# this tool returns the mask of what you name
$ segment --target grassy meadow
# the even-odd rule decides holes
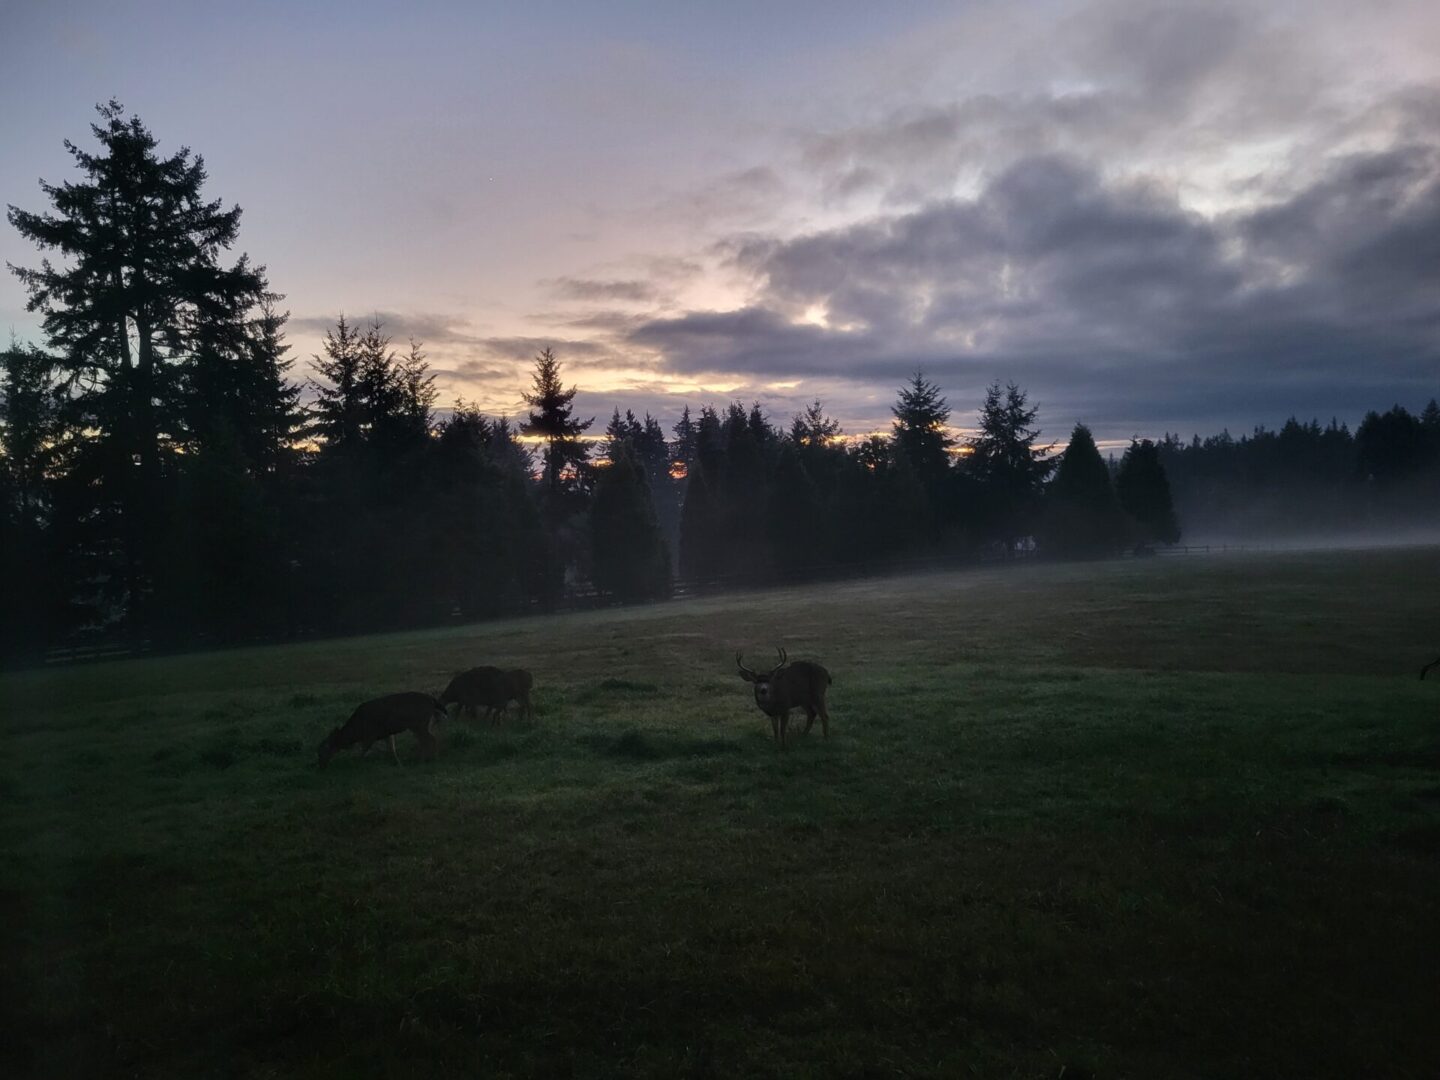
[[[1218,556],[951,572],[392,635],[0,675],[6,752],[0,759],[0,1070],[11,1076],[386,1077],[544,1076],[1433,1077],[1440,1074],[1440,686],[1416,676],[1440,648],[1440,549]],[[537,679],[533,724],[445,724],[437,763],[421,765],[409,734],[397,740],[404,766],[349,750],[318,771],[314,744],[361,700],[398,689],[440,690],[453,672],[482,663],[529,667]],[[816,729],[780,754],[732,663],[737,647],[758,667],[781,645],[831,669],[831,738]]]

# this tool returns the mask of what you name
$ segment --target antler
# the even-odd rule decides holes
[[[742,662],[742,655],[740,651],[736,652],[736,664],[743,676],[753,679],[756,674],[753,670],[745,667]]]
[[[788,661],[788,656],[783,647],[777,647],[777,651],[780,657],[780,666],[784,666]]]

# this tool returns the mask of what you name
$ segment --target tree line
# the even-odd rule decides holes
[[[1397,403],[1384,412],[1369,411],[1353,433],[1338,420],[1302,422],[1293,416],[1278,429],[1260,428],[1236,438],[1227,431],[1203,439],[1197,435],[1187,442],[1170,433],[1158,443],[1161,459],[1175,486],[1177,508],[1187,520],[1202,522],[1210,535],[1256,539],[1403,529],[1417,525],[1432,529],[1440,524],[1440,406],[1433,397],[1416,413]]]
[[[669,596],[674,578],[719,585],[769,582],[930,557],[1037,550],[1059,557],[1095,557],[1180,539],[1176,503],[1202,514],[1238,481],[1263,486],[1298,470],[1390,487],[1435,469],[1439,412],[1371,414],[1357,433],[1295,424],[1242,439],[1133,441],[1119,461],[1104,461],[1088,429],[1078,424],[1063,452],[1041,443],[1037,409],[1018,385],[991,386],[979,407],[972,437],[957,442],[941,388],[918,372],[898,393],[890,433],[847,438],[818,400],[781,427],[759,403],[687,406],[668,432],[655,417],[614,412],[597,445],[551,349],[535,357],[523,420],[491,416],[460,400],[441,417],[423,342],[393,343],[381,321],[334,323],[302,382],[284,335],[287,317],[263,267],[232,255],[242,211],[206,197],[204,160],[185,149],[163,157],[150,130],[112,101],[92,127],[98,152],[67,143],[79,178],[43,188],[45,212],[9,207],[9,222],[46,255],[37,266],[13,266],[42,320],[45,346],[14,342],[0,356],[0,575],[6,583],[0,642],[6,654],[36,649],[83,632],[121,634],[158,645],[370,630],[551,608],[580,588],[625,602]]]

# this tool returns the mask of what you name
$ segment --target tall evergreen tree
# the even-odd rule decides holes
[[[465,617],[476,618],[520,611],[531,600],[547,600],[552,592],[542,575],[548,563],[547,541],[535,509],[529,477],[529,461],[515,442],[507,420],[489,420],[474,407],[458,401],[448,420],[441,424],[424,469],[426,513],[439,526],[435,554],[425,586],[442,604],[456,606]]]
[[[380,451],[383,458],[392,459],[404,450],[413,433],[406,414],[405,391],[398,358],[391,346],[391,341],[378,317],[373,317],[360,335],[357,348],[358,356],[357,386],[363,417],[363,430],[369,444]]]
[[[295,362],[287,354],[290,347],[284,340],[284,328],[290,313],[278,311],[276,305],[282,297],[271,294],[263,298],[250,335],[251,367],[255,374],[255,395],[250,404],[253,420],[243,428],[252,439],[246,454],[255,466],[263,472],[273,472],[281,457],[294,446],[303,428],[303,412],[300,405],[301,388],[287,378]]]
[[[581,422],[573,417],[573,400],[577,392],[577,387],[564,388],[560,378],[560,363],[548,346],[536,357],[531,391],[522,395],[531,412],[521,428],[522,434],[541,437],[546,442],[542,456],[545,486],[552,503],[580,486],[579,472],[587,461],[588,449],[578,437],[593,424],[593,418]]]
[[[825,551],[819,494],[802,461],[800,449],[795,443],[788,441],[780,450],[765,515],[772,550],[777,568],[791,574],[802,572],[822,562]]]
[[[22,518],[39,521],[44,513],[46,476],[55,457],[61,432],[61,404],[57,384],[60,365],[55,357],[32,345],[23,345],[12,339],[10,346],[0,354],[0,470],[6,478],[7,492],[15,502],[16,511]]]
[[[14,341],[0,356],[0,577],[7,598],[0,605],[0,657],[46,644],[59,625],[64,610],[51,524],[54,502],[49,489],[50,473],[57,460],[61,432],[55,358],[33,346],[23,346]]]
[[[892,438],[899,454],[903,455],[928,492],[939,493],[950,464],[949,450],[955,445],[947,430],[950,410],[937,385],[925,379],[918,371],[907,386],[901,388],[893,412]]]
[[[1048,449],[1034,446],[1040,431],[1034,425],[1039,409],[1028,404],[1025,392],[1011,382],[1003,391],[997,382],[989,387],[979,415],[979,434],[967,442],[966,470],[975,481],[984,534],[1003,541],[1007,554],[1013,553],[1018,539],[1033,532],[1044,483],[1056,464],[1046,457]]]
[[[166,158],[157,154],[157,141],[144,124],[113,100],[99,108],[100,122],[91,126],[101,151],[92,153],[65,142],[83,178],[62,185],[40,184],[54,212],[32,213],[10,205],[7,217],[16,230],[43,250],[59,252],[65,263],[13,269],[29,292],[28,309],[41,312],[49,346],[57,352],[68,386],[69,425],[86,433],[99,487],[91,491],[121,508],[120,563],[115,575],[132,622],[140,623],[162,536],[163,475],[172,447],[184,425],[181,387],[183,364],[214,326],[214,314],[242,311],[258,303],[265,291],[263,272],[250,266],[245,256],[226,266],[219,259],[236,241],[241,210],[201,197],[206,175],[203,160],[184,148]]]
[[[841,472],[850,462],[841,439],[842,430],[840,424],[825,413],[823,404],[817,399],[802,412],[793,417],[787,440],[797,448],[807,474],[815,487],[822,506],[826,506],[833,500]],[[822,546],[828,546],[834,535],[834,529],[823,528]]]
[[[817,399],[803,411],[794,415],[789,435],[792,441],[798,446],[809,448],[827,447],[842,431],[839,422],[826,415],[821,401]]]
[[[670,480],[671,452],[662,427],[658,421],[647,412],[635,438],[638,456],[650,481],[652,490],[657,491]]]
[[[680,418],[672,430],[674,436],[671,446],[674,463],[678,464],[687,472],[694,459],[698,433],[697,426],[691,417],[690,409],[687,403],[684,407]]]
[[[1062,456],[1053,481],[1047,488],[1043,540],[1045,550],[1066,557],[1094,557],[1113,554],[1122,543],[1122,521],[1107,465],[1100,455],[1089,428],[1078,423]]]
[[[767,573],[769,546],[764,515],[755,512],[768,504],[769,490],[766,463],[766,424],[757,407],[748,413],[738,401],[728,406],[723,425],[724,451],[723,466],[718,483],[711,486],[711,493],[718,495],[717,515],[722,528],[723,546],[720,553],[723,561],[722,574]]]
[[[1156,444],[1149,439],[1133,441],[1123,455],[1116,478],[1116,490],[1121,507],[1137,524],[1144,540],[1170,545],[1178,542],[1182,533],[1174,510],[1169,482]]]
[[[1420,469],[1425,463],[1427,446],[1422,421],[1398,404],[1382,414],[1372,410],[1366,415],[1356,432],[1356,442],[1359,470],[1362,477],[1384,484],[1404,478]]]
[[[605,440],[601,447],[601,454],[605,459],[613,461],[627,446],[634,452],[643,434],[643,428],[631,410],[627,410],[623,418],[617,406],[605,431]]]
[[[669,594],[670,559],[655,512],[643,467],[629,441],[621,441],[607,467],[600,472],[591,506],[592,578],[598,589],[621,600],[630,601],[658,598]]]
[[[358,330],[349,324],[342,312],[334,329],[327,329],[322,356],[314,356],[311,364],[325,382],[312,381],[315,397],[313,411],[315,418],[314,431],[333,447],[356,447],[361,443],[366,421],[361,385],[360,335]]]
[[[699,419],[696,424],[694,455],[694,462],[704,469],[711,484],[716,484],[724,470],[725,436],[718,413],[712,406],[706,405],[701,408]]]
[[[431,372],[421,343],[411,337],[408,352],[397,362],[397,375],[400,391],[399,419],[407,438],[413,442],[425,439],[434,423],[434,406],[439,394],[434,384],[436,378]]]
[[[708,581],[724,572],[724,542],[721,532],[723,524],[720,501],[701,457],[697,456],[688,473],[680,521],[679,536],[680,572],[684,578],[693,582]]]

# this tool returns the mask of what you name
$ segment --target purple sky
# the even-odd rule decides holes
[[[885,426],[896,389],[918,366],[940,383],[963,426],[991,380],[1016,380],[1030,390],[1049,438],[1085,420],[1103,440],[1279,423],[1290,413],[1355,421],[1368,407],[1419,406],[1440,391],[1440,8],[1429,3],[934,3],[286,4],[0,3],[0,201],[39,210],[38,177],[60,182],[72,172],[61,140],[86,141],[94,103],[114,96],[142,116],[167,149],[187,144],[207,158],[210,194],[245,207],[240,243],[287,296],[295,352],[306,361],[335,315],[383,317],[397,340],[423,339],[448,402],[457,395],[514,414],[534,351],[554,346],[587,414],[633,406],[672,422],[682,404],[759,399],[781,418],[818,395],[853,433]],[[37,336],[17,281],[0,280],[0,326]],[[39,256],[0,224],[0,257],[23,266]]]

